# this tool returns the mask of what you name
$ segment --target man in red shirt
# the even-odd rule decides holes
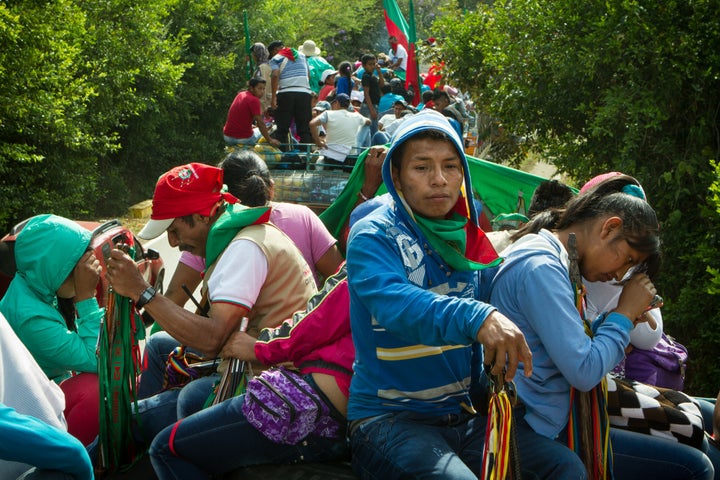
[[[260,100],[264,95],[267,83],[261,78],[251,78],[249,82],[248,90],[239,92],[231,104],[223,130],[225,142],[229,145],[246,145],[251,146],[255,145],[262,135],[270,145],[278,147],[280,142],[270,136],[262,117],[262,110]]]

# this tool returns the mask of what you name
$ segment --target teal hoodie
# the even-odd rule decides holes
[[[90,244],[91,232],[72,221],[55,215],[44,214],[32,218],[18,235],[15,244],[15,255],[17,272],[0,304],[0,310],[48,377],[58,382],[68,377],[71,371],[86,372],[97,372],[96,346],[100,325],[104,312],[99,306],[95,297],[76,303],[77,317],[76,321],[77,331],[69,331],[65,321],[57,306],[56,292],[71,272]]]

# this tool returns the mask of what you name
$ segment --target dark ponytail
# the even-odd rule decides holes
[[[271,177],[266,163],[253,150],[241,150],[230,153],[217,165],[224,170],[224,181],[229,191],[239,199],[243,205],[251,207],[264,206],[270,201]]]

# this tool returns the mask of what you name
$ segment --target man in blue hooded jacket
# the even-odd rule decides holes
[[[347,258],[352,329],[356,355],[348,409],[353,469],[363,479],[423,478],[468,479],[480,476],[487,417],[477,415],[470,398],[471,366],[474,361],[473,344],[483,344],[486,364],[493,364],[492,373],[498,375],[506,368],[505,379],[511,381],[520,361],[526,370],[532,370],[531,354],[520,330],[508,319],[482,300],[480,272],[483,268],[496,265],[501,261],[478,225],[468,168],[460,137],[443,115],[429,110],[413,116],[398,129],[383,164],[383,180],[394,202],[376,209],[352,227],[348,241]],[[554,442],[519,431],[520,456],[523,475],[532,478],[582,478],[583,472],[564,472],[562,459],[554,457]],[[536,452],[528,448],[536,440],[546,448]]]

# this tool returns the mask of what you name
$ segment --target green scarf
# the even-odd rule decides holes
[[[213,264],[241,229],[251,225],[263,223],[269,221],[270,207],[246,207],[240,204],[229,204],[226,209],[211,227],[208,236],[206,244],[206,268]]]
[[[437,250],[443,260],[456,271],[479,270],[499,264],[501,260],[500,258],[489,264],[478,263],[466,257],[467,238],[466,229],[468,219],[453,211],[452,217],[448,219],[429,219],[415,214],[415,219],[422,232],[428,239],[433,248]]]

